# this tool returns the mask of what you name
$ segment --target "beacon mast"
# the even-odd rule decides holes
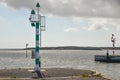
[[[38,3],[37,2],[36,7],[37,9],[35,13],[35,10],[31,10],[31,14],[29,19],[31,23],[31,26],[34,27],[35,27],[35,36],[36,34],[35,38],[36,42],[35,43],[35,66],[34,70],[36,71],[40,71],[41,65],[40,54],[38,53],[40,53],[41,39],[41,31],[45,31],[45,16],[41,16],[39,12],[40,8],[40,4]]]
[[[115,41],[114,34],[112,34],[111,40],[113,48],[113,55],[115,54],[115,50],[114,52],[115,46]]]

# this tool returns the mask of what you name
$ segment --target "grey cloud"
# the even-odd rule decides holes
[[[120,17],[119,12],[120,14],[120,0],[1,0],[1,2],[3,2],[7,4],[7,5],[16,9],[27,8],[32,9],[35,5],[37,1],[39,1],[41,6],[41,9],[40,9],[42,13],[50,14],[60,16],[76,17],[101,17],[118,18]]]
[[[16,9],[27,8],[33,8],[33,7],[36,2],[33,0],[1,0],[1,2],[5,3],[9,6]]]

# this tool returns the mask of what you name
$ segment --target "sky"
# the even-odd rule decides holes
[[[116,48],[120,46],[120,0],[0,0],[0,48],[25,48],[26,43],[29,43],[28,47],[34,47],[35,45],[35,28],[30,26],[32,25],[31,24],[29,20],[31,10],[33,9],[36,10],[36,3],[39,2],[40,4],[40,14],[41,16],[45,16],[46,26],[46,31],[42,31],[42,37],[41,35],[42,41],[42,47],[46,47],[67,46],[82,46],[86,47],[90,46],[97,47],[112,47],[111,37],[113,33],[114,34],[116,39],[115,44]]]

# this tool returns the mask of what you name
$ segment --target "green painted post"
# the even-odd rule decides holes
[[[39,66],[39,57],[40,59],[39,52],[39,48],[40,50],[39,43],[39,26],[40,26],[39,22],[36,22],[36,46],[35,50],[36,54],[36,59],[35,60],[36,66],[40,67]]]

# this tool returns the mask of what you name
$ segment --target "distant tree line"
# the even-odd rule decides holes
[[[86,47],[72,46],[61,46],[59,47],[42,47],[39,49],[44,50],[112,50],[114,48],[110,47]],[[26,50],[26,48],[22,48],[18,49],[19,48],[15,49],[0,49],[1,50]],[[120,47],[115,47],[115,50],[120,50]],[[36,48],[27,48],[27,50],[31,50]]]
[[[63,46],[61,47],[41,47],[41,50],[108,50],[106,49],[111,50],[114,48],[110,47],[84,47],[70,46]],[[120,50],[120,47],[115,47],[115,50]],[[35,49],[33,48],[28,48],[31,49]]]

